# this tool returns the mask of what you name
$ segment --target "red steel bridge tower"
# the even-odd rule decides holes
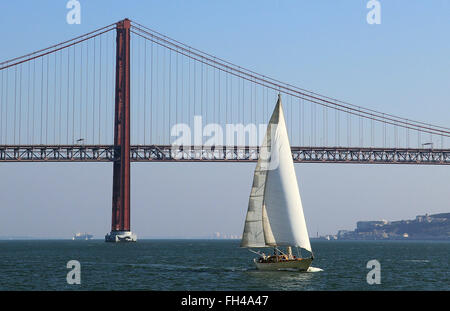
[[[114,147],[115,159],[113,165],[113,184],[112,207],[112,219],[111,232],[105,236],[105,242],[135,242],[137,238],[130,230],[130,20],[126,19],[117,23],[116,29],[117,33],[116,42],[116,74],[114,136]]]

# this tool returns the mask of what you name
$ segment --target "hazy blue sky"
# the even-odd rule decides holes
[[[81,25],[67,25],[65,1],[1,1],[0,6],[0,19],[3,44],[0,50],[0,60],[6,60],[56,43],[127,17],[197,48],[272,77],[362,106],[449,127],[450,83],[450,2],[445,0],[424,1],[416,0],[380,1],[382,6],[382,25],[367,25],[366,20],[366,0],[275,1],[81,1]],[[334,233],[339,229],[353,229],[357,220],[384,219],[392,220],[409,218],[425,213],[449,212],[448,195],[450,167],[360,165],[295,164],[310,235]],[[132,228],[139,236],[199,236],[219,232],[241,234],[251,185],[254,164],[192,164],[142,163],[132,165]],[[89,231],[100,237],[110,230],[111,212],[112,164],[97,164],[32,163],[28,164],[0,164],[0,235],[25,235],[67,237],[78,231]]]

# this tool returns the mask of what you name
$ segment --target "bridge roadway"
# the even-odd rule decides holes
[[[294,162],[299,163],[348,163],[371,164],[408,164],[431,165],[450,165],[450,149],[376,148],[342,147],[303,147],[293,146],[291,149]],[[259,147],[190,146],[176,147],[169,145],[130,145],[130,161],[135,162],[256,162],[259,155]],[[115,154],[113,145],[0,145],[0,162],[110,162],[118,160],[120,153]]]

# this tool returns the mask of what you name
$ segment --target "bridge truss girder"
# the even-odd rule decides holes
[[[370,164],[407,164],[430,165],[450,165],[450,149],[412,149],[378,148],[336,147],[296,147],[291,147],[294,163],[347,163]],[[259,155],[259,147],[186,146],[176,147],[169,145],[130,145],[130,161],[135,162],[256,162]],[[114,151],[114,145],[0,145],[0,162],[113,162],[119,160],[120,153]]]

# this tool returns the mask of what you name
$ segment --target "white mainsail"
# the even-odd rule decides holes
[[[305,220],[289,142],[281,100],[280,94],[276,106],[269,122],[265,137],[260,152],[260,156],[254,174],[253,184],[250,196],[241,247],[299,246],[311,252],[311,248]]]

